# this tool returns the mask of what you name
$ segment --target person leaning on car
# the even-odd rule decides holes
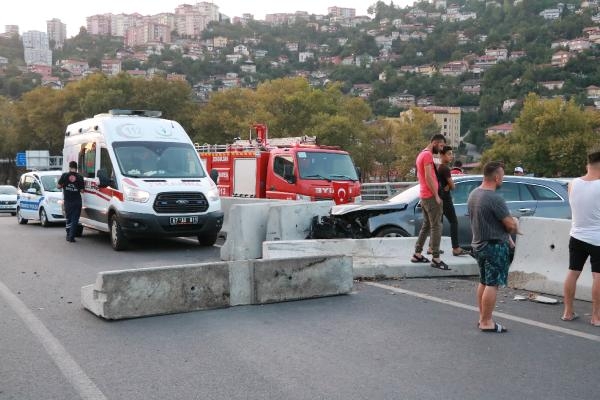
[[[82,206],[82,201],[81,194],[84,189],[84,181],[82,176],[77,171],[77,162],[71,161],[69,164],[69,172],[63,173],[57,183],[57,187],[63,190],[63,195],[66,223],[66,240],[69,242],[75,242],[75,236],[77,229]]]

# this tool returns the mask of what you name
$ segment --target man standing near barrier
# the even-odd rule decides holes
[[[600,200],[600,150],[588,153],[587,174],[579,178],[575,178],[569,185],[569,200],[572,212],[572,220],[569,245],[569,270],[564,285],[564,310],[561,320],[566,321],[572,321],[578,318],[578,314],[573,310],[573,302],[576,290],[576,284],[587,258],[590,257],[593,281],[592,286],[592,309],[591,324],[600,328]]]
[[[440,246],[442,226],[442,201],[439,195],[438,190],[439,186],[437,178],[436,169],[433,158],[433,154],[438,154],[445,144],[445,137],[441,134],[436,134],[431,137],[430,143],[418,156],[416,160],[416,170],[418,179],[420,186],[420,200],[423,216],[423,222],[415,247],[415,251],[410,262],[419,263],[429,263],[428,259],[422,255],[423,247],[427,236],[430,236],[430,245],[432,249],[432,259],[430,265],[431,267],[445,270],[450,270],[447,264],[440,259]]]
[[[78,227],[78,223],[81,212],[82,204],[81,192],[84,190],[84,181],[82,176],[77,171],[77,162],[71,161],[69,164],[69,171],[62,174],[58,182],[57,187],[63,190],[63,197],[66,222],[66,240],[69,242],[75,242],[75,237]]]
[[[511,233],[516,233],[518,228],[517,220],[511,216],[505,201],[496,191],[502,184],[504,173],[503,165],[498,162],[489,162],[484,167],[482,184],[470,193],[468,200],[468,209],[473,236],[472,243],[474,254],[479,266],[480,274],[480,282],[477,289],[477,300],[480,313],[478,327],[483,332],[491,332],[502,333],[508,331],[505,327],[495,322],[492,317],[493,310],[495,309],[498,287],[506,285],[509,266],[509,238]]]

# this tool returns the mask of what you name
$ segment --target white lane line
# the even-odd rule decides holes
[[[62,345],[24,303],[15,295],[0,281],[0,294],[14,311],[23,321],[27,327],[42,344],[51,358],[58,367],[69,382],[84,400],[108,400],[104,395],[69,354]]]
[[[600,336],[577,331],[572,329],[566,328],[512,315],[500,312],[494,312],[494,315],[505,319],[545,329],[552,331],[577,337],[597,342],[600,342]],[[436,297],[426,294],[407,290],[374,282],[363,282],[364,284],[399,293],[409,295],[414,297],[452,306],[454,307],[472,311],[479,312],[478,308],[473,306],[449,300]]]

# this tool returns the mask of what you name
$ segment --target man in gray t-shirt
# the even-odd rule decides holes
[[[506,285],[509,265],[509,247],[510,233],[517,233],[517,221],[511,216],[505,201],[500,195],[495,192],[502,184],[504,173],[503,165],[498,162],[489,162],[484,167],[484,176],[481,186],[472,191],[468,200],[468,208],[473,238],[472,243],[474,254],[479,266],[480,274],[480,282],[477,289],[477,298],[480,313],[478,327],[484,332],[493,332],[502,333],[507,331],[505,327],[495,322],[492,318],[492,313],[495,307],[498,287]]]

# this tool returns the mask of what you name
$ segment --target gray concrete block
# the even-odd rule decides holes
[[[98,316],[108,319],[120,319],[191,311],[229,306],[230,302],[229,279],[229,269],[227,263],[216,263],[124,270],[103,272],[99,273],[95,285],[86,286],[82,288],[82,300],[83,306]]]
[[[352,258],[347,256],[318,256],[316,257],[308,257],[262,260],[253,261],[254,288],[253,299],[253,304],[260,304],[336,295],[349,293],[353,287]]]
[[[313,216],[328,216],[334,203],[333,201],[319,201],[317,202],[298,202],[282,204],[276,204],[270,205],[267,220],[266,241],[287,240],[299,240],[307,238],[310,232]]]
[[[231,306],[252,304],[253,288],[253,264],[248,260],[241,261],[233,261],[228,263],[230,272],[229,276],[230,282],[230,304]]]

